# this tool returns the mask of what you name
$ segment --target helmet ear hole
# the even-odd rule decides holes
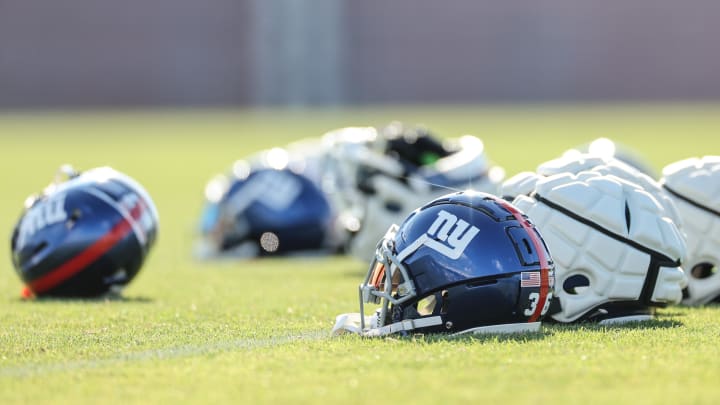
[[[424,316],[433,314],[438,303],[438,301],[435,294],[431,294],[419,300],[417,304],[417,311],[420,316]]]
[[[690,271],[691,276],[696,279],[703,279],[708,278],[712,276],[717,273],[718,269],[714,264],[707,262],[702,262],[693,266]]]
[[[583,293],[590,285],[590,280],[584,275],[580,274],[576,274],[567,278],[563,283],[562,287],[565,292],[570,295],[579,295]]]

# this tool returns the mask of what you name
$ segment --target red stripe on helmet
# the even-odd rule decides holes
[[[53,288],[81,271],[111,249],[132,231],[132,227],[130,223],[126,218],[122,218],[113,228],[94,243],[86,249],[57,268],[38,278],[28,283],[27,287],[32,293],[36,294],[45,292]],[[131,216],[134,220],[140,217],[144,208],[142,203],[137,203],[131,211]]]
[[[533,227],[518,209],[505,201],[500,199],[496,199],[499,203],[509,211],[522,226],[526,231],[538,255],[540,263],[541,282],[540,289],[540,296],[535,310],[527,322],[536,322],[540,317],[549,293],[549,262],[546,256],[544,245],[538,236]]]

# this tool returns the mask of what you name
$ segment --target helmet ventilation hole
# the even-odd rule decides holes
[[[628,231],[629,232],[630,231],[631,221],[631,214],[629,206],[627,201],[625,201],[625,214],[626,228]]]
[[[36,255],[46,248],[48,245],[49,244],[45,241],[44,241],[39,244],[33,249],[32,256]]]
[[[691,268],[690,273],[693,278],[698,279],[704,279],[712,276],[717,273],[717,268],[714,264],[707,262],[703,262],[695,265]]]
[[[73,210],[70,216],[67,220],[65,224],[67,229],[72,229],[80,218],[82,217],[82,211],[78,209],[74,209],[76,210]]]
[[[585,276],[580,274],[576,274],[567,278],[563,283],[563,289],[567,294],[572,295],[578,295],[580,294],[589,287],[590,283],[589,279]]]
[[[529,254],[531,255],[532,254],[532,250],[530,245],[527,239],[523,239],[523,242],[525,246],[528,253]]]

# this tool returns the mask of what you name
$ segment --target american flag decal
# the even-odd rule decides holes
[[[521,272],[521,287],[541,287],[541,279],[540,272]]]

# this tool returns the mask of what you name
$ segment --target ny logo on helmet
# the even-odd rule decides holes
[[[28,210],[20,225],[17,242],[18,246],[24,245],[27,239],[31,237],[38,231],[48,226],[67,220],[67,214],[65,210],[65,203],[66,195],[62,194],[55,198],[50,198],[43,203],[34,206]]]
[[[291,174],[284,171],[276,170],[259,171],[255,176],[249,178],[245,184],[241,192],[236,193],[229,199],[228,203],[232,216],[245,210],[252,204],[257,202],[275,211],[282,211],[289,208],[294,201],[302,194],[302,183]]]
[[[432,224],[424,236],[423,244],[428,247],[452,259],[456,259],[460,257],[471,241],[479,232],[478,228],[469,224],[464,219],[459,219],[454,215],[446,211],[442,210],[438,214],[437,218]]]

